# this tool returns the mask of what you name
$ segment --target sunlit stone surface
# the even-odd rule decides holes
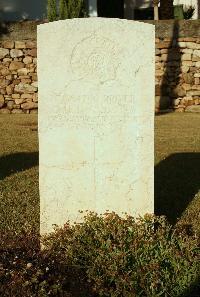
[[[144,23],[118,19],[88,18],[59,21],[38,26],[38,67],[39,89],[39,165],[41,234],[51,232],[53,224],[62,225],[68,220],[72,221],[78,221],[82,218],[78,210],[92,210],[102,214],[107,210],[116,212],[122,216],[124,212],[135,216],[153,212],[154,208],[153,183],[154,151],[154,41],[154,26]]]

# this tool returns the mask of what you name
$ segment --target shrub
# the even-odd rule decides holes
[[[0,251],[0,296],[24,297],[71,296],[87,297],[91,296],[132,297],[185,296],[184,293],[189,290],[193,283],[198,279],[200,270],[198,238],[183,226],[171,227],[163,217],[146,216],[137,220],[129,216],[122,218],[114,213],[107,214],[100,216],[94,213],[88,213],[83,223],[71,225],[67,223],[61,228],[56,227],[54,232],[42,239],[44,248],[42,251],[28,247],[29,238],[24,239],[23,246],[17,251]],[[193,294],[188,296],[200,296]]]
[[[59,3],[59,14],[58,16],[57,9],[57,1],[55,0],[48,0],[47,11],[47,17],[49,21],[50,22],[55,21],[59,19],[61,20],[74,18],[85,17],[86,17],[86,12],[84,4],[84,0],[60,0]]]
[[[60,0],[59,7],[59,18],[62,19],[66,19],[82,17],[86,16],[86,14],[84,6],[84,1],[82,0]]]
[[[47,17],[49,21],[49,22],[56,21],[57,19],[57,4],[56,0],[48,0],[47,7]]]
[[[84,223],[71,226],[67,223],[63,228],[57,228],[54,233],[44,239],[44,244],[55,260],[59,258],[59,262],[69,267],[78,267],[83,270],[87,279],[98,296],[110,296],[114,297],[121,296],[178,296],[188,289],[198,276],[199,262],[199,250],[195,236],[191,237],[183,230],[170,226],[163,217],[146,216],[137,220],[130,216],[124,219],[113,213],[101,217],[91,212],[85,219]]]

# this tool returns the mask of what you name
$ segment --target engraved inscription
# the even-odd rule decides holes
[[[87,37],[74,46],[71,57],[71,61],[70,61],[73,73],[80,79],[87,80],[102,84],[110,80],[115,80],[118,67],[119,67],[119,58],[118,60],[120,50],[118,45],[113,41],[109,39],[95,34],[90,35],[92,36]]]
[[[60,104],[55,108],[54,112],[49,115],[48,120],[42,122],[40,126],[40,132],[48,131],[57,127],[63,127],[77,129],[83,128],[85,129],[92,130],[96,134],[100,134],[104,133],[106,129],[110,129],[108,130],[119,128],[132,119],[134,112],[134,96],[96,96],[94,99],[90,96],[83,96],[63,95],[62,104]]]
[[[66,111],[65,113],[67,126],[73,128],[86,128],[97,132],[105,128],[109,128],[109,129],[113,126],[122,126],[126,122],[132,118],[134,109],[134,96],[97,96],[94,98],[87,96],[68,96],[65,97],[66,107]]]

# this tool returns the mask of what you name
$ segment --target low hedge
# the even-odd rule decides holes
[[[2,283],[0,290],[0,296],[82,296],[107,296],[144,297],[171,296],[176,297],[187,296],[193,288],[198,292],[198,282],[200,267],[199,260],[200,252],[198,239],[196,235],[183,226],[179,225],[175,227],[170,226],[164,217],[158,217],[147,215],[143,218],[135,219],[129,216],[122,218],[114,213],[108,213],[104,215],[98,215],[94,213],[87,213],[83,223],[71,225],[67,222],[62,228],[56,227],[54,232],[42,239],[44,249],[33,256],[28,258],[17,256],[18,266],[14,268],[7,269],[7,273],[2,274],[0,269],[0,279]],[[192,296],[199,296],[193,290]],[[19,289],[23,294],[19,295]]]

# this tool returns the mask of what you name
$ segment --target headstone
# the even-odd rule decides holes
[[[91,210],[100,214],[109,211],[114,211],[120,215],[126,213],[135,216],[153,212],[154,208],[153,188],[154,148],[154,56],[155,50],[154,25],[118,19],[88,18],[84,19],[73,19],[38,25],[38,67],[39,89],[39,171],[40,205],[41,234],[47,233],[53,230],[53,224],[61,226],[68,220],[72,222],[82,220],[82,215],[79,211]]]

